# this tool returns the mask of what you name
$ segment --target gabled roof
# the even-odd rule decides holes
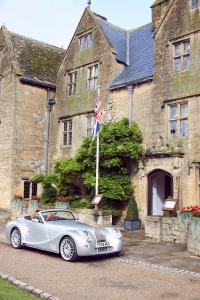
[[[168,0],[155,0],[153,4],[150,6],[152,7],[156,5],[160,4],[166,1],[170,1]]]
[[[122,69],[116,76],[112,81],[110,85],[110,89],[119,88],[131,84],[135,84],[150,80],[152,80],[153,76],[154,54],[154,42],[152,34],[152,24],[150,23],[136,29],[129,31],[117,27],[110,23],[103,17],[94,14],[105,36],[113,49],[115,50],[116,60],[124,64]]]
[[[100,17],[99,15],[95,14],[96,19],[102,30],[109,42],[111,46],[114,50],[116,53],[116,59],[121,62],[125,64],[126,64],[127,60],[127,31],[118,27],[117,27],[110,23],[104,18]]]
[[[154,46],[152,34],[152,27],[151,23],[132,31],[128,32],[129,38],[129,65],[125,66],[124,67],[111,82],[110,87],[112,89],[122,87],[131,84],[135,84],[150,80],[153,78],[154,54]]]
[[[6,30],[7,34],[12,46],[14,56],[13,58],[17,67],[19,75],[28,80],[36,82],[41,82],[54,85],[56,84],[56,78],[58,69],[64,57],[65,51],[64,49],[60,48],[29,38],[23,36]]]

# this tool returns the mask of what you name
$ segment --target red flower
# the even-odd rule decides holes
[[[65,201],[67,199],[62,195],[58,196],[56,198],[57,201]]]
[[[42,199],[38,196],[32,196],[31,199],[34,200],[39,200]]]
[[[14,198],[23,199],[22,195],[20,195],[16,194],[15,196],[14,194]]]

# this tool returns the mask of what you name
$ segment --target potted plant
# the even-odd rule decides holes
[[[128,206],[127,213],[126,217],[124,221],[124,228],[128,230],[139,230],[141,226],[141,222],[138,218],[138,213],[137,204],[134,198],[131,198],[129,201]]]

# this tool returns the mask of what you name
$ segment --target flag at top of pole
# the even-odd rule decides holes
[[[100,130],[101,120],[102,113],[101,106],[101,102],[99,94],[96,101],[96,106],[95,111],[96,115],[95,116],[95,126],[93,135],[93,139],[97,136]]]

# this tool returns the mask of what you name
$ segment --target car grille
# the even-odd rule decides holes
[[[97,242],[106,242],[106,237],[103,232],[102,232],[99,230],[95,230],[95,232],[94,232]]]
[[[99,252],[103,252],[108,250],[108,248],[106,247],[102,247],[100,248],[96,248],[96,251]]]

